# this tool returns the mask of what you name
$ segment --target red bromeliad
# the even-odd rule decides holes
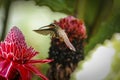
[[[48,59],[44,60],[32,60],[31,58],[35,56],[35,55],[39,53],[35,51],[32,47],[28,47],[25,41],[24,37],[22,33],[17,27],[13,27],[6,37],[4,41],[0,43],[0,80],[31,80],[32,76],[31,78],[32,73],[31,72],[35,73],[36,75],[40,77],[44,80],[49,80],[43,75],[42,75],[40,71],[34,66],[33,65],[33,64],[38,63],[48,63],[52,61],[53,60]]]

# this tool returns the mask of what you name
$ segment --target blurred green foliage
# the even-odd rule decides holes
[[[112,67],[111,71],[108,76],[107,76],[105,80],[120,80],[120,48],[119,50],[120,46],[120,37],[117,39],[112,38],[114,39],[112,39],[114,48],[115,48],[116,52],[113,59]]]
[[[62,12],[68,14],[73,14],[75,7],[75,1],[69,0],[34,0],[36,3],[36,5],[43,6],[49,6],[53,11]]]

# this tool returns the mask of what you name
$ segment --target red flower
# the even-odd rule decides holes
[[[62,18],[58,21],[55,21],[55,24],[59,25],[64,31],[65,29],[65,31],[67,34],[70,40],[73,39],[71,40],[76,39],[85,39],[87,37],[86,34],[86,29],[84,23],[84,22],[72,16],[67,16],[69,17]]]
[[[35,63],[47,63],[53,61],[51,60],[47,60],[49,59],[43,60],[31,60],[31,58],[35,56],[35,55],[39,53],[35,51],[32,47],[28,47],[26,43],[25,44],[25,40],[24,37],[22,33],[17,27],[13,27],[9,33],[8,34],[4,41],[0,43],[0,80],[31,80],[31,72],[35,73],[36,75],[40,77],[44,80],[48,80],[45,76],[41,74],[41,72],[32,65]]]

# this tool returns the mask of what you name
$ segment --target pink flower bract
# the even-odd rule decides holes
[[[41,72],[32,64],[39,63],[47,63],[53,61],[49,59],[43,60],[32,60],[31,58],[35,56],[35,55],[39,53],[35,51],[32,47],[28,47],[25,41],[25,39],[22,33],[17,27],[13,27],[6,37],[4,41],[0,43],[0,80],[31,80],[32,76],[31,78],[32,73],[30,72],[32,72],[43,79],[44,80],[48,80],[45,76],[41,74]]]

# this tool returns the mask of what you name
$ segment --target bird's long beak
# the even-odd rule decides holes
[[[51,25],[47,25],[47,26],[40,27],[40,28],[36,30],[32,30],[40,34],[46,35],[51,34],[53,34],[51,35],[55,34],[55,27]]]
[[[49,25],[41,27],[40,28],[36,30],[32,30],[36,32],[38,31],[49,30],[54,30],[54,27]]]

